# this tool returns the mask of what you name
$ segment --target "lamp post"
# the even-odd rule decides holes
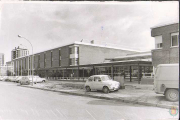
[[[33,69],[33,64],[34,60],[33,51],[33,47],[30,41],[24,37],[23,37],[19,35],[17,36],[20,38],[22,38],[28,41],[30,44],[32,48],[32,68],[31,66],[32,70],[32,87],[33,85],[33,74],[34,76]],[[28,66],[28,73],[29,73],[29,67]],[[29,62],[28,64],[28,65],[29,66]],[[29,59],[27,60],[29,61]]]

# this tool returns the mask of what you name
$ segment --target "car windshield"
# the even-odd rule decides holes
[[[106,75],[108,76],[103,76],[100,78],[104,81],[108,80],[112,80],[110,76]]]

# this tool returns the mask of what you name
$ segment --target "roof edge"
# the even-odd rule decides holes
[[[179,22],[171,22],[173,23],[168,23],[159,25],[153,26],[155,27],[150,27],[150,29],[152,29],[162,27],[175,24],[179,24]]]

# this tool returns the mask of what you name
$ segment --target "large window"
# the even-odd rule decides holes
[[[155,39],[155,49],[161,49],[163,46],[162,40],[162,36],[156,36]]]
[[[172,33],[171,36],[171,47],[174,47],[179,46],[179,33]]]

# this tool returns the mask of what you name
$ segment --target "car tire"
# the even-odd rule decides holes
[[[109,88],[106,86],[103,87],[103,92],[105,93],[109,93]]]
[[[86,92],[90,92],[91,90],[89,86],[87,86],[85,87],[86,91]]]
[[[22,82],[20,82],[20,85],[22,85]]]
[[[165,96],[167,100],[174,102],[179,100],[179,93],[177,89],[169,89],[165,92]]]
[[[41,81],[44,82],[45,82],[45,80]]]

